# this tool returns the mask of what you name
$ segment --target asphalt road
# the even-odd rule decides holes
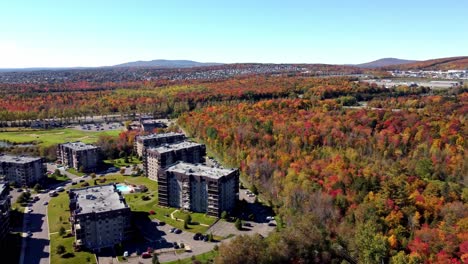
[[[37,201],[30,207],[33,211],[29,213],[25,213],[23,229],[24,232],[32,231],[32,236],[30,237],[26,236],[23,240],[24,256],[22,264],[34,264],[38,263],[43,264],[48,264],[49,262],[50,249],[49,232],[47,217],[47,206],[43,206],[43,202],[51,200],[48,194],[39,194],[40,200]]]
[[[22,250],[19,264],[49,264],[50,250],[49,227],[47,217],[47,207],[43,202],[49,202],[51,198],[47,193],[42,194],[36,194],[40,199],[32,204],[30,207],[33,211],[29,213],[26,213],[23,221],[23,235]],[[51,189],[57,188],[59,186],[67,187],[71,186],[71,182],[67,182],[66,184],[63,183],[48,187]],[[77,177],[73,174],[73,181],[78,181],[82,177]],[[28,230],[32,232],[32,236],[28,237],[27,234]],[[15,191],[14,197],[20,194]]]

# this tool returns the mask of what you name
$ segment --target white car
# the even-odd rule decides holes
[[[267,215],[266,220],[270,221],[274,220],[274,217],[272,216],[268,216]]]
[[[28,214],[29,213],[33,212],[33,209],[29,208],[27,210]]]

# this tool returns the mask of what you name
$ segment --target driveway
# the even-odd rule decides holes
[[[220,220],[208,229],[208,233],[213,233],[213,235],[219,236],[226,237],[230,235],[248,235],[259,234],[263,236],[263,237],[267,237],[271,232],[275,230],[276,226],[269,226],[268,223],[259,223],[251,221],[243,221],[244,225],[242,230],[238,230],[233,223],[227,222],[223,220]],[[250,226],[244,226],[247,222]]]
[[[156,220],[150,221],[141,219],[137,220],[136,224],[145,236],[145,238],[148,242],[137,244],[129,244],[124,246],[124,251],[129,251],[130,257],[127,262],[132,263],[151,263],[151,259],[142,259],[135,254],[143,252],[149,247],[153,248],[159,255],[158,257],[161,262],[174,261],[181,259],[188,258],[194,255],[198,255],[213,250],[214,246],[221,242],[206,242],[193,239],[194,233],[184,231],[180,234],[171,233],[169,229],[174,228],[167,224],[163,226],[159,226]],[[173,242],[181,243],[191,248],[191,252],[183,252],[177,253],[173,247]]]

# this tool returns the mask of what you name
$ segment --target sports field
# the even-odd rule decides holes
[[[93,143],[97,141],[99,135],[109,135],[114,136],[118,135],[121,131],[116,130],[106,131],[86,131],[78,130],[71,128],[65,128],[63,129],[33,130],[20,130],[16,131],[0,132],[0,141],[6,141],[14,143],[32,143],[44,146],[50,146],[56,144],[75,141],[81,141],[87,143]]]

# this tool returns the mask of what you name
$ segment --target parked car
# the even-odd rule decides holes
[[[170,231],[170,233],[174,233],[176,229],[177,228],[171,228]]]
[[[205,242],[208,242],[209,238],[209,236],[207,235],[202,236],[203,238],[201,239]]]
[[[31,237],[33,235],[31,231],[28,231],[27,234],[28,237]]]
[[[174,232],[174,233],[179,234],[183,233],[182,232],[182,230],[178,229],[177,228]]]
[[[152,257],[151,253],[147,252],[143,252],[141,255],[142,258],[146,259],[147,258],[151,258]]]
[[[43,204],[44,206],[49,204],[48,203],[46,200]]]
[[[276,223],[272,222],[270,222],[269,221],[268,226],[276,226]]]
[[[72,181],[71,184],[72,185],[77,185],[77,182],[76,181]]]
[[[160,221],[159,224],[159,226],[164,226],[166,223],[164,221]]]
[[[193,237],[194,240],[200,240],[200,239],[203,235],[200,233],[196,233]]]
[[[173,247],[174,249],[178,249],[179,247],[178,243],[177,242],[173,242]]]
[[[274,217],[272,216],[267,216],[266,219],[267,220],[269,221],[274,220]]]
[[[58,187],[57,186],[56,191],[61,192],[65,191],[66,190],[62,187]]]

